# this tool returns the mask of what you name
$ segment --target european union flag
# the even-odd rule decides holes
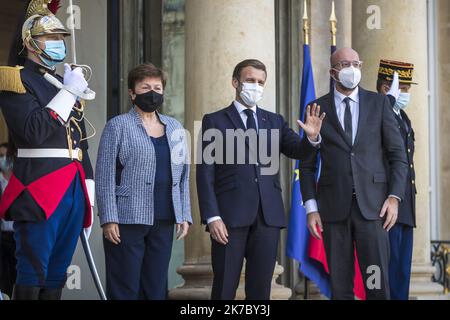
[[[321,263],[309,257],[308,251],[310,238],[310,234],[307,225],[307,218],[306,211],[304,207],[300,187],[300,180],[299,161],[297,161],[295,169],[292,193],[292,198],[286,255],[296,260],[300,263],[300,270],[309,280],[314,282],[319,288],[322,294],[329,298],[331,297],[330,283],[328,274]],[[300,113],[301,119],[305,119],[305,113],[308,103],[316,99],[312,64],[311,59],[310,49],[309,45],[303,45],[304,55],[301,95]],[[302,130],[299,135],[303,136]]]

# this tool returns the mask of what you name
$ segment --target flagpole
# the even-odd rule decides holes
[[[302,20],[303,18],[303,22],[304,40],[304,45],[309,45],[309,34],[310,26],[308,14],[307,0],[304,0],[304,14]]]
[[[332,47],[336,47],[337,45],[337,22],[338,22],[335,11],[335,3],[333,0],[332,5],[332,10],[330,18],[330,23],[331,41],[331,45]]]
[[[335,1],[332,1],[332,8],[330,18],[330,23],[331,43],[331,55],[332,53],[333,55],[337,48],[337,23],[338,21],[336,16],[335,7]],[[334,79],[330,77],[330,90],[331,92],[334,88]]]
[[[326,263],[324,260],[325,255],[323,244],[311,236],[307,224],[307,214],[306,209],[303,205],[303,201],[301,192],[300,165],[300,160],[297,159],[292,191],[290,220],[287,238],[286,255],[294,259],[299,262],[299,271],[302,275],[301,278],[304,279],[304,300],[310,299],[310,284],[315,283],[319,288],[320,292],[329,298],[331,297],[329,275],[326,271]],[[310,24],[311,20],[308,17],[308,9],[307,2],[304,0],[304,5],[302,23],[304,35],[303,54],[303,69],[301,78],[300,107],[300,119],[304,119],[308,103],[316,100],[313,69],[310,45]],[[300,136],[305,133],[300,129]],[[301,37],[299,33],[299,42]],[[318,158],[320,167],[320,158]]]
[[[309,39],[310,23],[309,19],[308,14],[307,0],[304,0],[304,12],[302,20],[303,18],[304,47],[309,45],[310,43]],[[304,300],[308,300],[309,296],[309,287],[308,282],[309,284],[309,279],[308,279],[305,274],[304,279]]]

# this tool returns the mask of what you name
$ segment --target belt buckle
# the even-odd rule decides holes
[[[78,149],[75,150],[76,154],[76,155],[75,159],[72,155],[72,160],[79,160],[77,161],[82,162],[83,158],[83,152],[82,150],[78,148]]]

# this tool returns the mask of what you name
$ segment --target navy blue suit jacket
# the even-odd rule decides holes
[[[197,189],[202,223],[206,224],[208,219],[216,216],[220,216],[228,228],[251,226],[256,220],[260,206],[266,222],[269,226],[282,228],[286,227],[285,214],[282,198],[282,191],[280,183],[279,168],[272,175],[262,174],[262,169],[267,168],[270,164],[261,164],[262,160],[253,165],[246,156],[246,164],[237,164],[237,147],[235,143],[234,150],[234,163],[216,161],[212,164],[201,163],[197,165]],[[306,150],[311,152],[314,148],[305,138],[303,142],[297,133],[290,128],[281,115],[258,108],[257,114],[260,137],[262,130],[266,129],[268,138],[267,145],[268,155],[272,162],[279,161],[281,153],[290,158],[301,159]],[[234,104],[215,113],[203,116],[202,133],[209,129],[217,129],[225,136],[226,131],[246,128]],[[212,142],[202,142],[201,150],[214,147],[221,148],[214,139]],[[271,155],[270,151],[274,143],[278,144],[278,151]],[[225,149],[226,142],[224,137],[223,150],[224,158],[226,154]],[[250,145],[246,144],[246,155]]]

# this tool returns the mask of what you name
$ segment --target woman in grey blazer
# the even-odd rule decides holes
[[[164,87],[166,83],[163,72],[151,64],[144,64],[137,67],[130,72],[128,81],[129,93],[134,105],[129,113],[115,117],[107,123],[101,139],[96,170],[96,188],[100,220],[103,229],[108,299],[117,300],[135,300],[139,299],[162,300],[167,297],[167,280],[175,224],[177,231],[177,240],[185,237],[192,222],[189,191],[189,154],[186,135],[183,126],[176,120],[156,112],[163,102]]]

